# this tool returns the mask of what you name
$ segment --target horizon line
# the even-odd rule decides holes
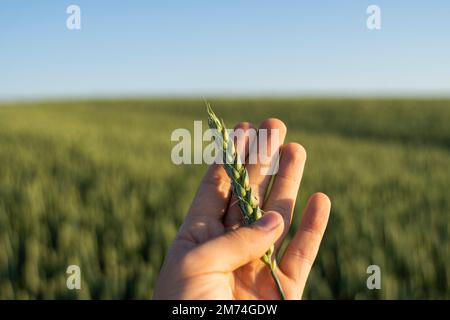
[[[157,99],[203,99],[203,97],[217,99],[260,99],[269,98],[288,99],[297,98],[328,99],[359,99],[363,98],[370,99],[450,99],[450,91],[385,91],[373,92],[375,91],[365,91],[353,92],[345,91],[341,92],[335,91],[319,91],[310,91],[286,93],[278,92],[268,92],[264,93],[254,92],[216,92],[202,93],[196,92],[190,93],[176,92],[146,93],[115,93],[79,94],[66,94],[44,95],[0,97],[0,103],[9,103],[57,101],[116,100]]]

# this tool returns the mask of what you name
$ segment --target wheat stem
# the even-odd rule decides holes
[[[257,198],[254,195],[250,186],[248,173],[235,148],[234,143],[230,138],[229,134],[223,120],[219,119],[215,114],[207,102],[208,122],[209,126],[214,132],[214,139],[222,152],[224,168],[231,181],[232,190],[234,195],[238,198],[239,207],[243,216],[244,224],[249,225],[261,218],[263,213],[259,206]],[[274,256],[274,245],[272,245],[261,259],[269,268],[272,276],[282,299],[285,300],[285,295],[280,282],[276,274],[276,260]]]

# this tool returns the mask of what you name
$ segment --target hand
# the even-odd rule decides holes
[[[286,126],[279,119],[266,119],[259,128],[267,128],[271,140],[270,129],[279,129],[279,138],[275,145],[281,149],[282,153],[278,172],[266,201],[262,202],[272,176],[260,175],[260,164],[247,164],[252,189],[258,197],[260,205],[265,213],[262,218],[249,227],[241,227],[241,214],[235,197],[231,195],[229,179],[221,164],[211,165],[202,181],[184,222],[167,256],[159,276],[154,292],[154,299],[279,299],[280,295],[268,268],[260,259],[274,242],[276,253],[289,229],[306,158],[306,152],[301,145],[293,143],[283,144],[286,134]],[[305,209],[299,229],[288,246],[276,271],[286,295],[287,299],[300,299],[309,273],[318,251],[321,240],[327,224],[331,204],[327,196],[321,193],[317,193],[311,196]],[[240,123],[236,128],[248,130],[253,127],[247,123]],[[249,145],[248,138],[244,143]]]

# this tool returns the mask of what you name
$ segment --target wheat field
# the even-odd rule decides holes
[[[0,104],[0,299],[42,299],[65,298],[96,299],[151,298],[153,286],[165,254],[183,219],[206,167],[202,165],[176,165],[171,162],[171,132],[179,127],[193,130],[193,120],[203,120],[206,129],[205,105],[201,99],[130,99],[5,103]],[[333,202],[330,221],[304,295],[305,299],[415,299],[450,298],[450,99],[284,99],[229,98],[209,99],[215,110],[230,127],[240,120],[257,124],[266,117],[280,117],[288,126],[287,140],[301,143],[307,149],[308,157],[293,223],[298,225],[307,197],[314,191],[326,192]],[[66,286],[66,267],[72,264],[78,264],[82,271],[82,290],[68,290]],[[373,263],[381,267],[382,285],[381,290],[367,290],[367,267]]]

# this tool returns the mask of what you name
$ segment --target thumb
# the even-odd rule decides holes
[[[250,262],[261,258],[265,253],[278,239],[282,233],[283,229],[283,219],[279,213],[271,211],[264,214],[261,218],[251,225],[247,227],[241,227],[225,234],[205,243],[192,252],[196,257],[192,260],[202,261],[204,267],[218,271],[232,271]]]

